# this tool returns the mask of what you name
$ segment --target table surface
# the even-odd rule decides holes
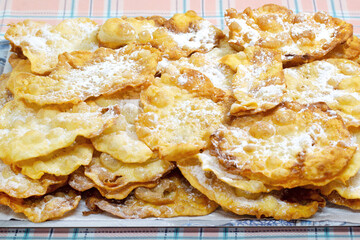
[[[273,3],[283,5],[296,12],[304,12],[325,11],[336,17],[343,19],[353,24],[354,28],[354,34],[360,35],[360,0],[274,0],[270,1],[262,0],[174,0],[50,0],[46,1],[38,0],[0,0],[0,73],[5,65],[5,57],[9,47],[8,42],[2,41],[9,24],[26,19],[45,21],[52,24],[56,24],[67,18],[88,17],[101,24],[107,19],[113,17],[119,17],[125,15],[130,17],[139,16],[159,15],[168,18],[177,13],[181,13],[191,9],[220,28],[224,29],[224,10],[228,8],[235,8],[241,11],[247,7],[256,8],[267,3]],[[247,238],[252,239],[262,238],[267,239],[348,239],[360,238],[360,227],[347,226],[343,227],[279,227],[271,226],[268,227],[207,228],[37,228],[33,229],[27,228],[0,228],[0,239],[131,239],[242,239]]]

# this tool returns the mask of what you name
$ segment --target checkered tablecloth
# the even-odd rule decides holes
[[[269,1],[263,0],[0,0],[0,73],[4,65],[9,47],[8,42],[3,39],[4,34],[8,28],[8,24],[27,19],[45,21],[52,24],[56,24],[67,18],[88,17],[101,24],[107,19],[113,17],[119,17],[125,15],[130,17],[139,16],[158,15],[169,18],[175,13],[194,10],[201,16],[207,19],[220,28],[224,28],[224,10],[231,7],[241,10],[249,6],[255,8],[267,3],[274,3],[286,6],[296,12],[304,12],[325,11],[336,17],[341,18],[353,24],[355,34],[360,36],[360,0],[273,0]],[[197,239],[282,239],[353,239],[360,238],[360,227],[347,226],[343,227],[287,227],[278,225],[293,225],[291,224],[282,224],[286,221],[273,221],[276,226],[264,227],[254,227],[255,224],[248,223],[253,227],[221,228],[34,228],[0,228],[0,239],[92,239]],[[341,221],[341,215],[338,220]]]

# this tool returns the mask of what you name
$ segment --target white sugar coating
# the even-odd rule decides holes
[[[198,29],[190,29],[190,31],[186,33],[176,33],[169,31],[168,32],[169,34],[178,45],[180,48],[197,50],[198,49],[203,49],[207,51],[209,51],[215,46],[216,42],[215,35],[216,37],[216,32],[212,25],[209,21],[204,20],[199,22]]]
[[[255,23],[253,19],[249,19],[245,20],[246,19],[231,18],[233,19],[228,18],[228,25],[229,25],[234,22],[240,26],[241,30],[241,32],[243,32],[247,34],[247,37],[251,40],[248,42],[244,42],[243,46],[246,48],[250,46],[254,46],[261,38],[261,36],[258,30],[248,25],[256,24]],[[236,42],[239,40],[236,38],[234,39],[230,39],[229,42]]]
[[[287,83],[287,92],[285,95],[285,101],[296,101],[303,104],[307,104],[319,102],[326,102],[332,109],[339,110],[341,106],[339,102],[343,98],[347,98],[351,97],[358,102],[360,102],[360,94],[356,88],[355,92],[350,86],[349,89],[339,89],[337,85],[344,81],[349,80],[357,76],[353,74],[347,75],[343,74],[337,66],[327,61],[319,61],[308,64],[302,66],[304,67],[296,68],[290,68],[284,69],[285,78]],[[360,120],[353,117],[350,112],[346,112],[342,111],[340,114],[345,117],[345,121],[351,120],[356,121]],[[358,71],[360,74],[360,68],[355,66],[354,64],[346,64],[345,70],[347,68],[352,72]],[[355,78],[353,81],[357,81]]]

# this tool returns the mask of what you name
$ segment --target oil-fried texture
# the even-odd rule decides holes
[[[83,102],[77,105],[72,106],[58,105],[52,105],[41,108],[39,106],[28,104],[22,101],[14,100],[7,103],[0,111],[0,157],[6,164],[12,164],[23,160],[46,155],[54,151],[71,145],[75,140],[77,136],[83,136],[87,138],[94,137],[100,134],[107,127],[111,125],[113,121],[119,114],[118,108],[114,107],[102,108],[92,102]]]
[[[225,14],[226,23],[230,30],[230,38],[229,42],[235,49],[240,50],[250,46],[258,46],[266,48],[275,49],[281,51],[283,62],[285,66],[294,66],[321,58],[338,45],[344,42],[349,38],[352,37],[353,31],[352,25],[342,20],[335,18],[324,12],[310,13],[301,13],[295,14],[290,10],[284,7],[273,4],[267,4],[255,10],[249,8],[245,9],[242,13],[238,13],[235,9],[228,9]]]
[[[273,190],[280,190],[282,187],[277,187],[264,184],[262,181],[254,180],[250,180],[237,174],[233,174],[228,172],[226,168],[220,164],[218,158],[210,154],[208,150],[207,150],[202,153],[197,154],[197,157],[201,163],[202,169],[205,171],[210,171],[214,173],[218,179],[229,185],[247,192],[254,193],[269,192]]]
[[[138,46],[130,45],[118,50],[114,50],[105,48],[100,48],[93,52],[85,51],[81,52],[65,53],[59,56],[59,62],[51,73],[46,76],[37,75],[30,72],[30,61],[24,60],[15,67],[10,77],[8,85],[13,94],[18,98],[22,98],[40,105],[50,104],[77,103],[85,100],[91,97],[96,97],[102,95],[108,95],[125,88],[129,86],[135,87],[153,81],[156,70],[157,63],[160,58],[158,50],[148,46]]]
[[[175,167],[173,164],[167,161],[156,158],[149,159],[147,162],[141,163],[124,163],[113,158],[109,155],[105,153],[101,153],[100,157],[94,157],[88,166],[85,166],[85,175],[93,181],[99,187],[104,189],[113,191],[117,189],[121,188],[131,183],[140,183],[154,181],[158,179]]]
[[[347,126],[360,126],[360,75],[360,66],[355,62],[343,59],[326,59],[328,60],[317,61],[297,67],[284,69],[284,71],[287,88],[285,99],[289,101],[294,101],[305,104],[320,102],[324,102],[332,109],[342,116]]]
[[[217,28],[208,21],[198,16],[195,12],[190,10],[185,13],[178,13],[168,20],[163,23],[164,27],[160,27],[152,33],[151,45],[163,52],[163,55],[170,59],[178,59],[182,57],[186,57],[195,52],[200,52],[204,53],[209,51],[218,45],[220,40],[225,36],[221,30]]]
[[[4,164],[0,159],[0,191],[12,197],[17,198],[27,198],[33,196],[38,196],[46,194],[47,192],[55,189],[65,184],[67,180],[67,176],[60,176],[58,177],[51,175],[46,174],[41,178],[37,180],[32,179],[20,173],[16,173],[9,167],[11,166]]]
[[[152,33],[158,29],[166,19],[161,17],[157,17],[157,19],[147,18],[131,18],[123,17],[121,18],[111,18],[106,21],[100,28],[97,37],[99,41],[101,46],[115,49],[132,43],[141,44],[148,44],[151,40],[153,38]]]
[[[220,59],[226,55],[237,53],[229,45],[227,40],[221,40],[219,46],[213,49],[207,53],[195,53],[188,57],[183,57],[178,60],[171,61],[165,58],[164,58],[158,63],[157,70],[160,74],[167,73],[173,76],[178,75],[185,69],[193,69],[198,71],[205,75],[212,83],[215,87],[220,89],[224,91],[229,95],[232,93],[231,88],[231,82],[235,72],[231,70],[230,67],[225,64],[220,62]]]
[[[83,192],[88,190],[92,188],[96,188],[104,198],[120,200],[126,198],[135,188],[142,187],[146,187],[151,188],[157,186],[158,181],[143,182],[129,183],[120,187],[116,185],[111,186],[107,185],[105,186],[102,184],[98,186],[89,178],[85,175],[84,171],[84,167],[80,167],[80,168],[70,175],[68,184],[74,189],[78,191]]]
[[[193,216],[199,216],[206,215],[214,211],[218,205],[209,199],[194,188],[179,174],[171,174],[171,176],[167,176],[160,180],[160,182],[155,188],[138,188],[130,195],[122,201],[108,200],[100,197],[99,194],[91,192],[86,199],[86,203],[90,210],[95,211],[99,209],[103,211],[108,212],[120,218],[137,218],[160,217]]]
[[[342,197],[338,192],[334,191],[331,194],[326,196],[326,199],[330,202],[339,205],[345,206],[355,210],[360,210],[360,198],[350,199]]]
[[[342,172],[354,155],[357,145],[353,140],[351,135],[344,125],[341,117],[330,111],[325,104],[320,104],[306,106],[296,103],[284,103],[273,110],[265,113],[241,117],[234,120],[232,126],[219,128],[211,137],[212,145],[212,153],[218,158],[220,163],[228,172],[255,180],[259,180],[268,185],[290,188],[311,184],[318,186],[324,185],[340,176]]]
[[[107,153],[116,159],[126,163],[139,163],[146,162],[153,154],[149,147],[139,140],[136,134],[135,121],[142,110],[139,104],[140,100],[139,101],[140,96],[134,98],[130,95],[137,94],[131,91],[122,93],[118,93],[105,97],[103,96],[94,101],[102,107],[118,106],[120,110],[120,116],[115,121],[113,125],[105,130],[101,135],[91,139],[94,146],[98,151]]]
[[[9,89],[7,87],[7,83],[9,78],[9,74],[2,74],[0,77],[0,109],[8,102],[12,100],[13,100],[13,96]]]
[[[181,157],[189,156],[197,153],[208,145],[210,135],[224,120],[227,108],[222,100],[226,94],[220,89],[215,88],[207,77],[195,70],[189,69],[180,75],[172,77],[167,74],[163,74],[160,79],[156,79],[155,83],[141,93],[141,102],[145,111],[140,115],[136,123],[136,131],[140,139],[146,143],[153,150],[159,150],[160,157],[170,160],[175,160]]]
[[[236,73],[232,80],[232,88],[234,96],[236,100],[231,107],[230,113],[237,116],[258,113],[273,108],[279,104],[282,100],[285,89],[285,82],[280,52],[268,49],[264,49],[259,47],[250,47],[237,54],[224,56],[220,61],[231,67]]]
[[[8,206],[16,213],[23,213],[30,221],[38,223],[57,218],[62,217],[67,213],[76,208],[80,202],[81,196],[73,190],[63,188],[53,193],[47,194],[41,197],[33,197],[25,199],[14,198],[7,195],[3,193],[0,193],[0,204]]]
[[[91,144],[85,143],[75,143],[68,147],[53,152],[48,155],[21,161],[14,164],[17,168],[20,168],[21,173],[33,179],[39,179],[46,173],[57,176],[62,176],[69,175],[82,165],[88,165],[92,159],[93,152],[94,150]]]
[[[12,24],[5,34],[5,38],[10,41],[11,44],[14,51],[27,57],[31,63],[31,71],[38,74],[44,74],[50,72],[58,64],[58,57],[61,53],[83,50],[94,50],[98,47],[98,43],[96,37],[99,27],[95,22],[87,18],[66,19],[56,26],[52,26],[46,23],[29,20]]]
[[[319,206],[324,206],[324,200],[314,191],[301,190],[301,194],[297,193],[299,191],[290,191],[263,193],[251,193],[232,187],[217,179],[213,173],[203,171],[200,163],[196,158],[191,161],[187,160],[178,162],[177,164],[183,175],[191,184],[192,186],[200,191],[210,199],[216,202],[225,209],[239,215],[254,215],[258,217],[272,217],[276,219],[290,220],[292,219],[307,218],[313,215],[317,212]]]
[[[347,39],[347,41],[335,47],[334,49],[324,56],[324,58],[340,58],[352,60],[359,56],[360,52],[360,40],[357,36],[353,35],[351,38]]]

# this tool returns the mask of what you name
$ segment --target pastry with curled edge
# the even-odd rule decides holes
[[[53,26],[44,22],[38,22],[30,20],[27,20],[10,25],[10,27],[5,34],[5,38],[10,41],[13,51],[26,57],[31,63],[31,72],[38,74],[47,74],[55,68],[58,62],[58,56],[66,52],[94,50],[98,48],[98,42],[96,37],[99,27],[95,22],[87,18],[76,18],[74,19],[68,19],[63,21],[57,25]]]
[[[194,187],[210,199],[218,203],[224,210],[232,212],[239,215],[254,215],[258,218],[263,217],[272,217],[276,219],[282,219],[287,220],[303,218],[307,218],[315,214],[319,207],[325,206],[325,201],[316,191],[303,189],[300,188],[291,190],[274,191],[267,193],[251,193],[231,186],[221,181],[211,172],[207,172],[202,169],[201,164],[195,157],[191,162],[187,159],[182,161],[180,160],[176,163],[182,174],[190,183]]]
[[[169,175],[162,178],[156,187],[151,188],[141,187],[135,189],[128,197],[123,200],[119,201],[104,199],[97,193],[93,191],[88,193],[85,200],[88,207],[91,211],[88,213],[94,213],[104,211],[121,218],[137,218],[160,217],[194,216],[200,216],[209,214],[215,210],[218,206],[217,204],[209,199],[189,184],[185,178],[178,173],[170,173]]]
[[[8,81],[8,87],[17,99],[21,98],[39,105],[73,103],[75,104],[86,100],[91,97],[97,97],[101,95],[109,95],[127,87],[136,87],[153,81],[156,70],[157,63],[160,59],[159,51],[149,46],[141,46],[129,45],[118,50],[114,50],[105,48],[99,48],[94,52],[84,51],[80,51],[59,55],[59,61],[53,70],[48,75],[43,76],[31,73],[30,68],[32,66],[28,60],[23,60],[17,64],[12,72]]]
[[[0,204],[5,205],[11,208],[14,212],[19,213],[23,213],[30,221],[38,223],[41,222],[62,217],[67,213],[77,208],[81,198],[80,194],[73,190],[65,187],[53,192],[40,197],[32,197],[24,199],[11,197],[3,193],[0,193]]]
[[[344,173],[357,148],[357,144],[345,126],[340,116],[333,112],[324,104],[318,104],[306,106],[294,102],[281,104],[276,108],[268,112],[236,118],[229,127],[221,127],[211,135],[211,153],[218,158],[219,162],[229,173],[236,174],[254,180],[261,181],[267,185],[291,188],[308,185],[322,186],[336,179],[345,181],[350,177]]]
[[[353,34],[353,29],[352,25],[340,19],[331,17],[330,15],[324,12],[308,13],[301,13],[295,14],[290,10],[282,6],[272,4],[268,4],[256,9],[246,8],[243,12],[239,13],[234,9],[227,9],[225,16],[226,23],[230,31],[230,36],[229,43],[236,49],[240,51],[249,46],[256,46],[280,51],[284,67],[293,66],[320,59],[337,46],[342,43],[346,42]]]
[[[276,106],[282,102],[283,97],[286,87],[280,53],[275,50],[271,50],[258,47],[248,47],[242,52],[235,54],[224,56],[220,61],[232,68],[236,72],[232,80],[232,88],[233,94],[236,100],[232,105],[230,111],[231,114],[237,116],[252,114],[263,112]]]
[[[162,52],[164,57],[171,59],[178,59],[182,57],[186,57],[195,52],[208,52],[220,43],[218,42],[225,36],[222,31],[214,26],[208,21],[200,17],[193,11],[175,14],[172,18],[166,20],[158,16],[143,18],[113,18],[108,20],[101,26],[97,37],[102,46],[113,48],[117,48],[131,43],[142,44],[149,44],[158,49]]]

